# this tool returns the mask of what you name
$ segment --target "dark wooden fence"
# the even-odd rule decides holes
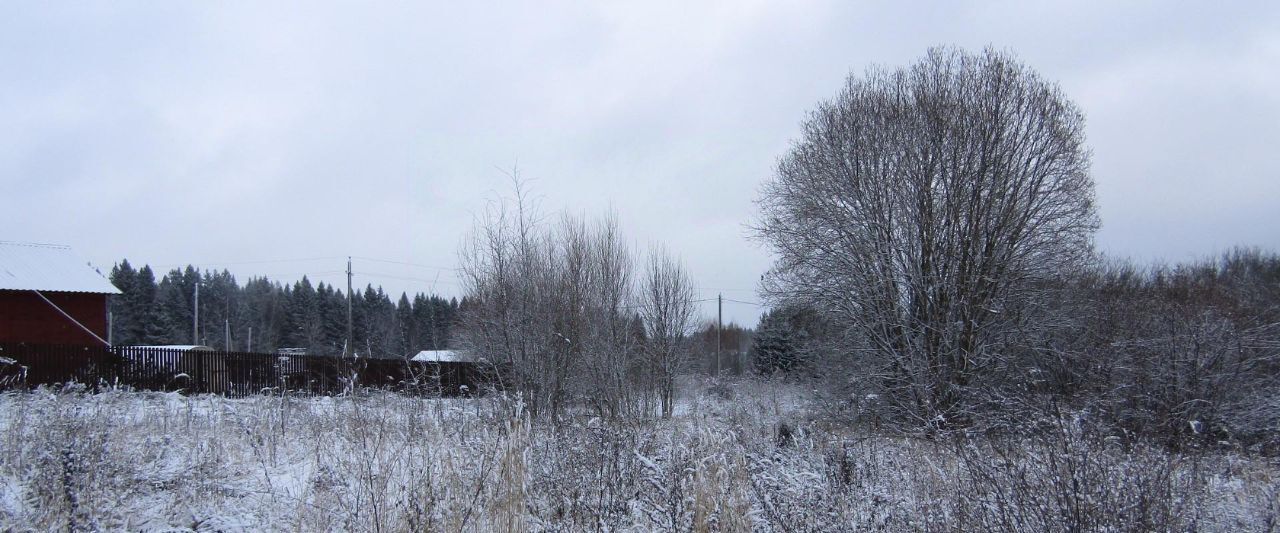
[[[484,392],[499,386],[498,373],[491,367],[471,362],[418,362],[405,359],[355,359],[335,357],[126,346],[108,347],[0,343],[0,388],[16,388],[75,382],[96,389],[106,386],[123,386],[147,390],[207,393],[241,396],[267,391],[290,391],[314,394],[330,394],[360,388],[381,388],[416,394],[452,396]]]

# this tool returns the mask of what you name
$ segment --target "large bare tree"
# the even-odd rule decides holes
[[[757,234],[778,256],[763,283],[763,292],[774,300],[799,300],[820,305],[866,340],[857,355],[891,404],[926,425],[944,425],[964,416],[966,391],[977,377],[993,366],[1021,317],[1018,304],[1030,297],[1037,280],[1049,279],[1082,263],[1092,252],[1092,236],[1098,225],[1081,113],[1058,88],[1007,54],[988,49],[978,55],[951,48],[935,48],[912,67],[893,70],[873,69],[862,77],[852,76],[836,99],[820,104],[803,124],[803,134],[778,164],[775,176],[762,188]]]

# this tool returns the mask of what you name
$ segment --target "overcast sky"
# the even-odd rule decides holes
[[[242,281],[256,274],[291,281],[302,275],[344,286],[345,256],[355,256],[356,283],[382,285],[390,291],[459,293],[452,270],[459,241],[488,202],[508,190],[507,170],[517,165],[549,212],[562,209],[594,216],[613,208],[637,248],[660,241],[684,258],[703,294],[754,302],[756,284],[771,256],[745,238],[757,191],[815,103],[837,94],[848,75],[873,65],[906,66],[937,44],[1008,49],[1062,89],[1085,112],[1102,219],[1098,247],[1112,255],[1173,261],[1202,257],[1238,244],[1280,249],[1280,2],[1253,2],[1049,3],[1011,2],[962,7],[949,2],[605,3],[344,3],[114,2],[8,2],[0,7],[0,240],[67,243],[105,271],[122,258],[167,268],[189,263],[229,269]],[[730,301],[725,318],[754,326],[760,309]]]

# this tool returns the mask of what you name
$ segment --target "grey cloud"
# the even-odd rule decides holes
[[[846,76],[874,65],[902,66],[938,43],[1009,48],[1067,92],[1086,111],[1104,224],[1099,247],[1142,259],[1199,257],[1238,243],[1280,248],[1276,145],[1280,112],[1276,97],[1280,9],[1269,3],[1082,5],[1075,3],[943,5],[822,2],[788,5],[742,2],[615,5],[442,3],[277,5],[255,4],[34,4],[9,6],[0,23],[0,189],[4,190],[3,239],[67,242],[105,268],[122,257],[158,265],[321,257],[325,260],[228,265],[240,278],[262,274],[289,279],[302,273],[344,284],[341,256],[352,255],[450,267],[458,241],[488,201],[507,187],[503,171],[517,164],[549,208],[594,213],[613,208],[637,246],[660,241],[685,258],[704,293],[748,301],[770,257],[744,238],[756,192],[811,107],[836,93]],[[382,274],[356,279],[399,291],[435,290],[456,295],[450,271],[357,260],[357,271]],[[727,303],[726,316],[753,325],[760,309]]]

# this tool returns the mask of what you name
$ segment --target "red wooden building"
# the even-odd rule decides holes
[[[0,241],[0,342],[16,342],[38,344],[102,345],[108,342],[108,296],[121,293],[105,277],[65,246]]]

